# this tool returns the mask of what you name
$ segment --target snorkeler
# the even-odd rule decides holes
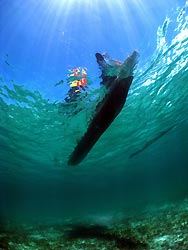
[[[74,86],[76,87],[71,87],[68,92],[68,96],[64,99],[66,102],[72,102],[76,101],[82,91],[86,91],[85,92],[87,96],[86,88],[82,86]]]
[[[87,82],[86,75],[87,77],[86,69],[84,68],[75,68],[77,69],[69,70],[69,74],[67,79],[68,85],[69,83],[70,88],[68,92],[68,96],[64,99],[66,102],[73,102],[77,100],[79,96],[81,99],[87,95],[86,87],[87,89]],[[85,95],[80,96],[81,92],[82,94],[84,91]]]
[[[126,59],[123,63],[119,62],[112,65],[107,61],[104,56],[99,53],[96,53],[96,58],[100,68],[102,72],[101,76],[102,80],[101,84],[105,85],[108,90],[103,100],[97,105],[96,109],[95,114],[88,127],[86,132],[76,146],[69,158],[68,163],[70,165],[76,165],[80,163],[86,156],[101,136],[110,125],[120,112],[125,104],[127,95],[131,84],[133,79],[133,71],[137,61],[138,52],[134,51],[131,56]]]

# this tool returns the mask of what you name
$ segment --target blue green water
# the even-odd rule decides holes
[[[145,1],[139,1],[111,3],[94,1],[96,3],[70,1],[67,5],[58,1],[42,1],[38,5],[34,0],[22,5],[20,0],[13,3],[9,1],[0,1],[0,43],[1,47],[0,86],[0,218],[37,218],[42,221],[48,218],[62,219],[73,218],[77,219],[94,218],[99,222],[106,223],[114,216],[120,213],[128,216],[138,214],[146,208],[183,200],[188,197],[188,162],[187,158],[188,146],[188,30],[186,2],[176,1],[172,7],[168,2],[155,1],[147,5]],[[86,130],[99,98],[103,93],[100,84],[100,71],[95,60],[95,53],[107,50],[112,57],[121,60],[125,59],[134,49],[138,49],[140,54],[139,61],[134,73],[134,77],[125,106],[119,115],[100,139],[80,165],[73,167],[67,165],[68,157]],[[68,88],[66,84],[54,86],[59,80],[66,79],[67,69],[80,66],[87,67],[91,82],[88,96],[78,104],[78,112],[75,116],[73,108],[61,108],[61,102],[65,98]]]

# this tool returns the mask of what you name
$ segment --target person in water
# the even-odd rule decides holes
[[[64,100],[69,103],[78,100],[78,98],[79,98],[83,99],[80,96],[81,93],[86,93],[82,97],[87,95],[87,76],[86,69],[84,68],[79,68],[81,67],[72,70],[69,70],[69,74],[67,79],[68,85],[69,83],[70,88],[67,95],[68,95]]]

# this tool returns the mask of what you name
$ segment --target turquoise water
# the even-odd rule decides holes
[[[53,85],[63,78],[61,69],[54,78],[57,69],[48,76],[43,77],[52,65],[42,64],[43,73],[37,77],[34,67],[34,62],[29,61],[33,71],[29,73],[29,64],[27,55],[24,63],[24,48],[21,52],[20,59],[18,55],[12,56],[13,51],[9,43],[2,53],[0,83],[0,194],[1,204],[0,208],[2,221],[13,218],[19,218],[17,222],[24,220],[34,220],[45,221],[50,218],[57,220],[85,220],[89,218],[93,221],[106,225],[120,214],[124,216],[138,215],[147,208],[184,200],[188,195],[188,162],[187,158],[188,146],[188,101],[187,97],[188,87],[188,37],[187,8],[178,8],[174,6],[173,11],[165,15],[154,31],[154,38],[148,38],[144,47],[144,40],[139,50],[140,56],[139,61],[134,73],[134,77],[125,106],[119,115],[100,139],[80,165],[73,167],[67,165],[68,158],[79,140],[85,132],[100,97],[104,91],[100,86],[100,72],[97,67],[94,54],[100,47],[100,51],[111,45],[102,48],[97,44],[90,52],[90,56],[82,61],[90,70],[91,83],[89,87],[89,95],[78,104],[78,111],[75,115],[71,107],[62,108],[61,104],[66,94],[67,84],[56,87]],[[115,51],[112,39],[110,52],[120,59],[132,51],[132,47],[125,53],[125,48]],[[74,60],[67,64],[68,55],[62,67],[66,75],[67,67],[74,66]],[[69,52],[73,58],[75,40],[72,49],[70,40],[68,44]],[[79,48],[83,59],[82,48],[82,44]],[[134,39],[133,46],[139,48]],[[75,56],[75,67],[79,62]],[[50,42],[47,49],[50,51]],[[53,67],[55,62],[53,57]]]

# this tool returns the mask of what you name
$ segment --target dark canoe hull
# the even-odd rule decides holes
[[[133,78],[132,76],[124,79],[118,80],[113,80],[111,87],[101,103],[98,104],[96,108],[96,112],[88,127],[87,131],[78,143],[73,152],[70,156],[68,161],[68,165],[76,165],[80,163],[86,156],[101,136],[110,125],[122,109],[126,101],[126,99],[130,86],[132,82]]]

